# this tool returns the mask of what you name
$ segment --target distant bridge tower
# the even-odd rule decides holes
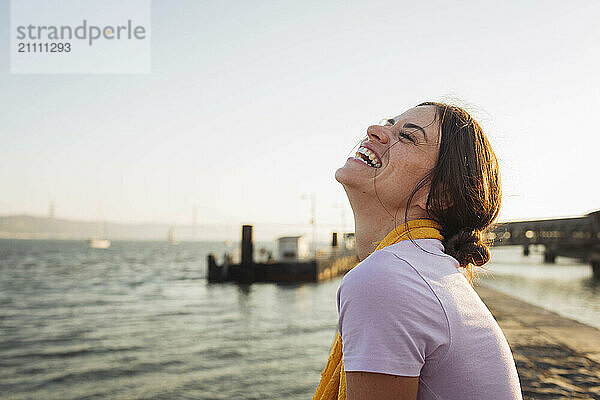
[[[49,217],[50,219],[54,219],[55,217],[55,206],[54,202],[51,202],[49,206]]]
[[[192,209],[192,240],[194,240],[196,239],[197,229],[197,205],[194,205]]]

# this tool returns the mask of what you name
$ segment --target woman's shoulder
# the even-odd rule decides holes
[[[412,268],[406,259],[402,255],[395,252],[388,251],[384,248],[373,252],[359,263],[343,277],[343,282],[350,281],[359,281],[368,277],[371,281],[379,279],[385,280],[390,274],[399,275],[411,273]]]
[[[445,352],[449,343],[449,328],[444,310],[438,298],[425,278],[406,260],[394,252],[379,250],[368,256],[344,277],[338,292],[339,329],[344,345],[344,363],[347,370],[379,372],[395,375],[417,376],[426,358],[440,359]]]
[[[436,278],[429,271],[441,274],[456,273],[458,262],[453,258],[445,253],[442,243],[436,239],[418,239],[413,241],[406,240],[373,252],[350,271],[346,275],[343,280],[349,283],[354,282],[361,284],[367,281],[374,285],[386,285],[401,280],[404,284],[427,285],[428,280]]]
[[[439,264],[446,264],[450,265],[454,268],[458,267],[458,262],[451,256],[445,253],[444,246],[440,240],[436,239],[417,239],[413,240],[405,240],[386,247],[378,251],[385,252],[394,254],[395,256],[415,265],[415,267],[436,265]]]
[[[416,299],[438,303],[435,293],[432,289],[425,274],[421,272],[419,267],[415,267],[409,257],[404,257],[402,252],[390,251],[386,248],[372,253],[344,276],[337,296],[343,299],[359,298],[363,301],[379,302],[384,301],[391,301],[400,306],[405,298],[407,306],[414,305]]]

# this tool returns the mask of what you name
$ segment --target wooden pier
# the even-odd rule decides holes
[[[600,209],[581,217],[509,222],[495,224],[492,229],[487,232],[487,238],[494,246],[503,245],[523,245],[523,255],[529,255],[531,245],[544,245],[544,262],[549,263],[554,263],[557,256],[576,258],[591,265],[596,279],[600,279]]]
[[[261,263],[254,262],[254,248],[252,236],[253,227],[249,225],[242,226],[241,257],[240,263],[233,263],[232,258],[229,254],[225,254],[223,265],[217,265],[215,254],[208,254],[208,282],[237,282],[242,283],[265,282],[312,282],[328,280],[344,274],[356,265],[359,260],[354,251],[338,245],[337,234],[333,233],[331,249],[324,251],[320,251],[313,259],[301,259],[284,261],[280,260],[273,260]]]

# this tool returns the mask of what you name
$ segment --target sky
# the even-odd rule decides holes
[[[509,220],[580,215],[600,208],[598,111],[600,107],[599,1],[412,2],[404,1],[216,1],[152,0],[151,47],[151,72],[146,74],[11,74],[9,52],[10,1],[0,0],[0,45],[3,53],[0,59],[0,215],[46,215],[54,202],[56,217],[129,223],[150,222],[189,224],[196,206],[198,223],[252,224],[291,224],[301,230],[308,227],[311,212],[310,195],[314,192],[317,224],[328,229],[353,228],[353,218],[345,193],[333,177],[370,125],[428,100],[450,101],[466,107],[483,127],[500,161],[504,194],[500,220]]]

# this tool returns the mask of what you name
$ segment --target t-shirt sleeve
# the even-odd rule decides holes
[[[382,373],[401,376],[419,376],[426,359],[449,341],[448,323],[442,307],[430,286],[410,264],[390,252],[382,250],[374,252],[345,276],[338,291],[339,330],[342,338],[344,367],[346,371],[358,371]]]

